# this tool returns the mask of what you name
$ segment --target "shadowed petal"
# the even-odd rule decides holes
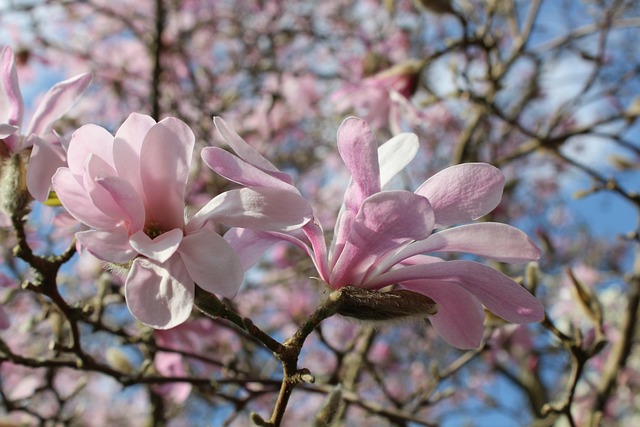
[[[254,187],[228,191],[217,196],[204,206],[187,224],[187,230],[192,231],[203,226],[209,219],[229,226],[269,231],[273,230],[282,231],[287,231],[299,228],[311,219],[312,213],[309,203],[302,197],[289,191],[264,187]]]
[[[372,279],[366,283],[368,288],[376,289],[391,284],[414,280],[427,279],[453,282],[462,287],[477,298],[484,306],[505,320],[512,323],[525,323],[541,321],[544,316],[544,310],[540,302],[524,288],[503,274],[491,268],[472,261],[446,261],[439,263],[433,263],[426,265],[413,265],[390,271]]]
[[[105,129],[97,125],[89,124],[81,127],[75,131],[72,135],[67,156],[67,161],[70,169],[74,175],[84,175],[87,162],[89,156],[94,155],[113,167],[113,136]]]
[[[124,227],[115,227],[117,228],[105,231],[95,230],[91,230],[79,232],[75,235],[80,244],[100,260],[121,264],[127,263],[132,260],[137,256],[137,252],[133,249],[129,243],[129,235],[127,231]]]
[[[167,261],[177,250],[183,239],[183,234],[181,229],[173,229],[162,234],[152,239],[141,230],[131,236],[129,241],[132,247],[139,253],[160,263]]]
[[[192,310],[194,297],[194,285],[180,257],[171,257],[166,263],[157,263],[149,259],[143,258],[135,259],[127,277],[125,285],[125,296],[128,308],[134,316],[144,324],[157,329],[168,329],[178,325],[187,320]]]
[[[357,286],[362,282],[364,275],[376,260],[388,251],[410,241],[425,238],[430,234],[433,228],[433,212],[427,199],[407,191],[388,191],[375,194],[364,201],[352,226],[342,253],[333,266],[330,283],[337,288],[348,285]]]
[[[436,227],[447,226],[471,221],[481,217],[492,211],[500,203],[505,180],[504,176],[500,170],[488,164],[480,163],[468,163],[450,167],[436,174],[423,183],[414,193],[428,198],[435,212]]]
[[[21,94],[15,65],[14,54],[12,50],[9,46],[5,46],[0,53],[0,123],[19,127],[22,121],[24,108],[23,99]],[[18,147],[9,147],[13,151]]]
[[[52,177],[59,167],[65,166],[66,162],[64,151],[62,147],[44,140],[36,135],[31,137],[33,146],[26,174],[27,187],[31,195],[38,201],[43,202],[47,199],[50,190]]]
[[[441,281],[428,280],[430,281],[416,281],[403,283],[402,287],[427,296],[437,302],[438,312],[428,317],[434,328],[441,337],[451,345],[460,349],[470,349],[479,348],[483,337],[485,312],[479,301],[464,289],[452,283]]]
[[[184,237],[178,251],[192,279],[204,290],[230,298],[236,294],[242,283],[244,273],[240,259],[225,240],[215,232],[206,228],[202,228],[195,233]]]
[[[147,223],[152,222],[157,223],[160,228],[166,230],[183,227],[184,221],[184,196],[195,138],[192,132],[186,124],[174,118],[167,118],[156,124],[147,132],[141,149],[140,166],[141,179],[144,192],[147,217]]]
[[[119,207],[124,219],[128,225],[128,229],[130,233],[136,233],[144,227],[145,221],[145,211],[143,202],[139,195],[129,183],[119,177],[108,177],[97,180],[97,185],[103,188],[110,196],[113,203]]]
[[[100,229],[111,229],[116,227],[119,221],[107,215],[96,207],[83,186],[79,184],[68,168],[59,168],[52,178],[52,184],[55,191],[62,204],[65,208],[74,218],[90,227]]]

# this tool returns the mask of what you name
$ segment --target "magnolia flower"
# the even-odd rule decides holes
[[[114,136],[100,126],[85,125],[72,134],[68,152],[68,167],[58,169],[53,178],[53,186],[62,204],[70,214],[91,229],[76,233],[76,238],[82,246],[101,260],[118,264],[131,264],[125,283],[125,297],[130,310],[140,321],[155,328],[166,329],[184,322],[190,314],[194,298],[194,282],[207,291],[229,297],[235,294],[242,282],[243,272],[239,259],[224,239],[206,225],[211,220],[233,226],[271,230],[289,231],[308,222],[310,211],[307,203],[298,195],[276,189],[246,188],[226,192],[215,197],[185,223],[184,198],[194,145],[194,135],[185,123],[175,118],[168,118],[156,123],[151,117],[133,113],[122,125]]]
[[[27,187],[32,196],[39,201],[43,201],[47,199],[51,183],[51,178],[58,167],[65,166],[65,150],[61,142],[51,130],[54,122],[64,115],[73,105],[86,89],[91,79],[90,74],[82,74],[54,85],[44,96],[30,121],[25,128],[21,128],[24,111],[24,105],[19,86],[13,52],[10,47],[4,46],[0,52],[0,137],[9,153],[14,154],[26,149],[32,148],[29,163],[26,174]]]
[[[493,210],[500,202],[505,178],[498,169],[488,164],[475,163],[453,166],[431,177],[415,191],[382,191],[383,187],[413,159],[418,149],[417,137],[412,134],[401,134],[388,141],[379,148],[367,123],[359,118],[347,118],[340,127],[337,138],[340,154],[352,176],[337,221],[331,246],[327,247],[321,225],[313,221],[304,226],[301,233],[284,233],[264,232],[235,228],[224,236],[240,255],[245,269],[250,268],[267,248],[283,240],[293,243],[307,252],[313,261],[321,279],[334,289],[359,288],[364,298],[346,314],[367,319],[375,319],[376,312],[385,303],[381,299],[383,291],[392,284],[399,290],[390,296],[405,301],[415,294],[419,297],[411,309],[422,306],[434,328],[448,343],[459,348],[478,348],[483,336],[484,307],[506,320],[515,323],[539,322],[543,316],[543,307],[528,291],[500,272],[477,262],[465,260],[447,261],[426,253],[439,252],[464,252],[503,262],[521,263],[540,258],[540,252],[523,232],[508,225],[497,223],[480,223],[455,226],[481,217]],[[231,181],[246,185],[253,185],[264,159],[244,155],[236,142],[234,148],[241,158],[233,170],[222,170],[218,165],[221,152],[213,149],[203,149],[202,158],[214,170]],[[272,169],[269,184],[275,187],[288,184],[278,180]],[[367,298],[373,302],[369,313],[358,314]]]
[[[408,60],[355,83],[349,83],[332,95],[336,111],[343,112],[354,109],[365,114],[368,122],[372,127],[378,129],[387,125],[390,120],[390,116],[400,99],[405,101],[413,95],[416,89],[420,74],[424,66],[424,61]]]

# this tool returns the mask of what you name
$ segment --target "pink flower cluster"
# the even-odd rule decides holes
[[[478,262],[463,260],[447,261],[427,253],[442,252],[464,252],[503,262],[520,263],[538,259],[541,253],[523,232],[508,225],[497,223],[480,223],[454,226],[483,217],[500,203],[505,178],[497,168],[483,163],[464,164],[451,167],[429,178],[415,191],[382,191],[383,187],[413,159],[418,149],[417,137],[412,134],[400,134],[378,148],[372,131],[363,119],[347,118],[338,131],[338,146],[342,159],[352,175],[336,224],[332,243],[328,248],[321,225],[314,221],[305,225],[301,232],[279,233],[234,228],[224,236],[240,256],[246,269],[253,265],[266,249],[281,241],[291,242],[306,251],[313,261],[321,279],[334,290],[349,286],[373,290],[381,290],[391,285],[425,295],[437,303],[437,314],[429,317],[431,324],[446,341],[457,348],[475,348],[480,345],[483,334],[484,306],[505,320],[515,323],[526,323],[542,320],[543,307],[528,291],[503,274]],[[291,188],[291,178],[276,170],[229,129],[222,120],[215,120],[218,128],[238,155],[234,169],[227,168],[231,154],[219,148],[204,148],[202,155],[205,161],[214,171],[232,181],[246,186],[259,184],[275,188]]]

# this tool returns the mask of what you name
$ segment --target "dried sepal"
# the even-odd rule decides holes
[[[412,291],[401,289],[383,292],[350,286],[340,288],[339,303],[336,312],[341,315],[365,321],[382,322],[426,317],[437,313],[437,305],[432,299],[426,296]]]

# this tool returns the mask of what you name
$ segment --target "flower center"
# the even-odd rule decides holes
[[[161,235],[166,231],[162,230],[157,222],[151,222],[148,224],[146,224],[144,230],[145,234],[149,236],[152,240]]]

